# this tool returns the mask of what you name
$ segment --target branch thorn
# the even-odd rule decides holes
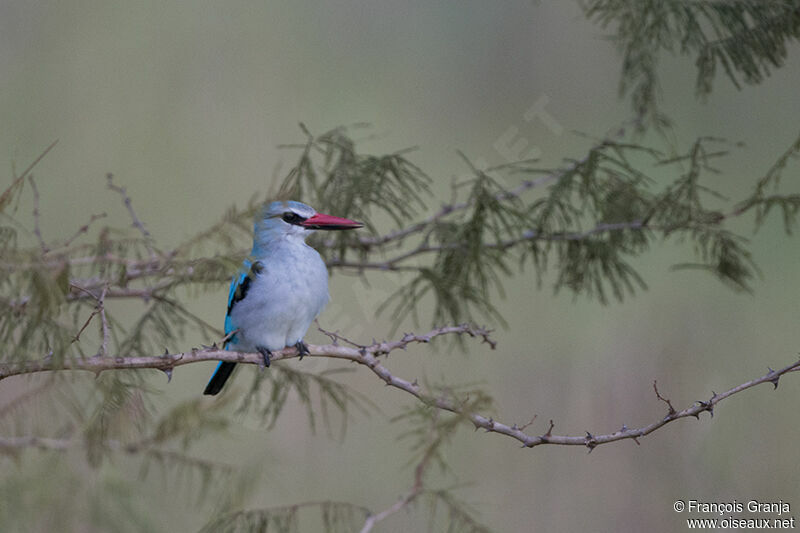
[[[589,450],[588,453],[592,453],[591,452],[597,445],[597,443],[594,436],[588,431],[586,431],[585,444]]]
[[[779,379],[780,377],[772,368],[768,366],[768,376],[772,376],[769,380],[773,385],[774,386],[773,390],[777,389],[779,383]]]
[[[711,400],[707,401],[697,401],[698,404],[704,408],[694,415],[699,421],[699,413],[703,411],[708,411],[712,419],[714,415],[714,411],[713,396]]]
[[[550,419],[549,424],[549,426],[547,432],[543,435],[541,437],[543,441],[547,441],[551,435],[554,427],[554,423],[552,419]]]

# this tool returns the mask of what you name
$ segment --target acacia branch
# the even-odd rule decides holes
[[[63,361],[56,361],[51,357],[33,361],[25,361],[0,364],[0,380],[12,376],[63,370],[75,370],[99,373],[108,370],[153,369],[167,371],[183,365],[204,361],[224,361],[238,363],[263,365],[263,355],[257,352],[252,353],[223,350],[215,345],[206,349],[194,349],[190,351],[156,356],[116,356],[79,358]],[[350,360],[366,365],[370,360],[366,358],[386,354],[399,349],[404,349],[411,343],[428,343],[434,338],[442,335],[463,334],[481,338],[493,347],[497,344],[489,336],[489,330],[465,324],[464,325],[440,327],[421,335],[408,333],[399,340],[378,342],[355,348],[341,346],[336,343],[325,345],[308,345],[311,356]],[[296,348],[288,347],[272,352],[271,361],[294,358],[298,356]]]
[[[70,439],[50,438],[34,436],[21,436],[19,437],[0,437],[0,449],[9,452],[24,449],[35,448],[43,450],[54,450],[63,451],[69,449],[75,444],[74,440]]]
[[[140,231],[150,252],[150,258],[125,257],[117,251],[97,254],[95,248],[88,247],[89,253],[81,256],[82,248],[66,250],[58,258],[51,254],[40,261],[31,261],[29,252],[22,253],[16,262],[7,256],[0,264],[0,268],[14,271],[45,268],[62,271],[65,266],[94,266],[112,263],[121,267],[110,274],[71,279],[71,283],[98,293],[103,286],[108,286],[107,299],[132,298],[147,301],[181,284],[224,280],[228,273],[217,272],[213,281],[205,270],[196,268],[195,262],[181,257],[182,245],[169,252],[156,254],[151,245],[153,239],[135,212],[125,188],[114,184],[109,173],[107,186],[121,195],[135,227]],[[415,264],[411,261],[466,246],[464,242],[431,243],[428,237],[442,221],[469,208],[473,200],[457,202],[455,198],[422,220],[382,235],[362,237],[347,246],[362,253],[356,260],[346,256],[329,258],[328,268],[406,272],[418,272],[427,267]],[[665,193],[645,217],[615,222],[596,221],[588,230],[577,228],[553,232],[540,230],[534,221],[529,221],[530,226],[480,243],[483,250],[507,250],[537,242],[568,242],[601,239],[606,235],[622,232],[647,232],[648,239],[654,231],[666,236],[677,229],[692,231],[717,227],[727,219],[739,217],[755,206],[767,213],[762,203],[786,201],[787,197],[764,198],[758,195],[740,202],[728,213],[707,213],[711,218],[697,225],[690,218],[678,224],[663,222],[659,225],[649,218],[673,196]],[[619,165],[638,175],[618,152],[622,149],[635,147],[657,156],[655,151],[632,145],[618,144],[613,139],[624,134],[624,126],[594,143],[585,156],[534,179],[526,179],[514,188],[494,192],[494,198],[500,202],[519,199],[525,191],[557,181],[566,176],[593,170],[598,158]],[[699,158],[713,157],[721,153],[704,153],[699,140],[689,155],[663,160],[658,164],[670,164],[689,158],[694,169],[699,166]],[[767,179],[772,179],[798,149],[794,144],[758,184],[757,191],[761,191]],[[70,301],[92,297],[86,293],[71,293],[66,297]],[[783,208],[788,221],[798,209],[790,206]],[[247,250],[227,250],[226,255],[244,256]],[[90,223],[104,215],[96,215],[75,234],[86,232]],[[135,288],[127,285],[134,280],[153,287]],[[414,235],[419,241],[404,248],[405,239]],[[335,239],[322,242],[325,247],[340,246]],[[213,227],[217,229],[231,222],[227,218]],[[25,297],[12,303],[15,307],[25,303]],[[47,245],[52,253],[53,246],[40,240],[40,245]],[[73,236],[62,247],[72,244]],[[391,242],[393,253],[388,255],[389,246]],[[156,283],[147,283],[154,278],[158,279]],[[208,230],[198,235],[209,235]]]
[[[706,401],[697,401],[679,411],[673,409],[664,417],[648,425],[633,429],[625,426],[614,432],[597,435],[587,432],[582,436],[552,435],[553,423],[545,434],[536,436],[522,431],[531,424],[520,427],[515,424],[509,425],[469,410],[459,398],[436,395],[425,390],[416,380],[412,381],[396,376],[380,362],[379,356],[403,349],[414,343],[427,343],[437,337],[447,335],[466,335],[480,339],[494,348],[496,344],[490,337],[490,330],[466,324],[436,328],[423,335],[410,333],[395,341],[376,342],[366,345],[343,346],[337,343],[343,337],[327,332],[335,342],[327,345],[308,345],[309,357],[323,357],[350,361],[367,367],[387,385],[412,395],[427,406],[457,414],[467,419],[477,428],[511,437],[529,448],[545,444],[585,446],[591,450],[599,445],[629,439],[636,441],[675,420],[692,416],[698,418],[703,411],[712,414],[716,405],[727,398],[760,384],[770,382],[777,388],[779,378],[790,372],[800,371],[800,360],[734,387],[720,394],[715,393]],[[216,345],[210,348],[157,356],[109,357],[94,357],[57,362],[51,358],[0,365],[0,380],[12,376],[62,370],[78,370],[99,373],[106,370],[135,369],[154,369],[164,371],[169,377],[175,367],[203,361],[223,361],[259,365],[263,364],[263,356],[259,353],[249,353],[221,350]],[[271,360],[276,361],[298,357],[297,348],[287,348],[273,352]],[[657,390],[654,383],[660,401],[667,401]]]
[[[107,262],[125,266],[125,281],[143,280],[150,277],[169,278],[149,288],[109,287],[107,297],[112,299],[123,298],[137,298],[147,301],[156,293],[173,286],[176,278],[191,282],[195,269],[190,265],[170,264],[175,253],[168,253],[162,258],[155,256],[148,259],[126,258],[109,254],[53,259],[38,263],[0,264],[4,267],[17,269],[46,267],[55,270],[63,268],[66,263],[71,266],[88,265]],[[656,225],[645,219],[610,223],[600,222],[588,230],[545,234],[533,229],[524,230],[518,237],[486,243],[483,248],[506,250],[528,242],[539,241],[557,242],[587,240],[603,234],[625,231],[659,231],[666,234],[676,228]],[[400,264],[410,259],[461,247],[462,243],[433,245],[423,241],[415,247],[381,261],[329,259],[326,264],[330,268],[389,271],[419,271],[419,266]],[[402,239],[411,234],[429,227],[442,217],[458,209],[463,209],[467,204],[455,204],[443,207],[439,212],[424,221],[374,239],[376,246],[397,239]],[[101,287],[110,281],[97,278],[72,279],[71,284],[91,289]],[[746,213],[752,204],[716,215],[715,223],[739,217]],[[88,294],[73,294],[68,295],[69,300],[88,298]],[[93,215],[91,222],[106,215]],[[359,242],[365,245],[369,238],[363,238]],[[529,180],[524,184],[532,184],[539,180]],[[86,224],[78,231],[85,232]],[[247,254],[241,250],[240,255]]]
[[[526,179],[512,189],[498,193],[495,198],[502,201],[517,199],[527,191],[548,183],[556,181],[585,165],[596,151],[608,146],[613,140],[624,136],[627,122],[621,126],[612,129],[605,137],[594,144],[583,158],[574,160],[567,166],[534,179]],[[422,232],[448,216],[466,209],[472,205],[470,201],[446,203],[435,213],[420,221],[382,236],[371,237],[367,236],[358,238],[358,246],[367,248],[378,247],[394,242],[400,242],[408,236]],[[329,247],[336,245],[335,241],[326,241],[325,245]]]
[[[102,443],[105,448],[112,451],[133,455],[144,453],[164,458],[171,459],[195,466],[221,471],[227,473],[233,472],[234,468],[227,464],[190,456],[178,451],[157,447],[146,441],[127,443],[115,440],[107,440]],[[81,438],[55,438],[26,435],[27,436],[7,437],[0,436],[0,450],[10,454],[33,448],[45,451],[67,451],[74,448],[85,446],[85,440]]]
[[[628,221],[611,223],[600,222],[590,229],[583,231],[563,232],[548,234],[544,234],[534,229],[526,230],[518,237],[485,244],[483,248],[506,250],[527,242],[536,241],[548,241],[553,242],[586,240],[603,234],[624,231],[660,231],[666,235],[676,228],[652,224],[646,218]],[[418,271],[421,267],[401,265],[399,263],[418,256],[461,247],[461,243],[438,245],[433,245],[423,242],[414,248],[380,262],[329,260],[328,267],[352,268],[362,270],[403,271]],[[736,218],[744,214],[747,208],[737,208],[725,213],[719,213],[714,222],[718,224],[729,219]]]
[[[483,249],[495,249],[506,250],[530,241],[550,241],[554,242],[584,240],[600,234],[629,230],[666,230],[656,226],[648,225],[647,221],[638,220],[628,222],[608,223],[600,223],[588,230],[581,232],[565,232],[546,235],[532,229],[524,231],[519,237],[485,244]],[[408,259],[421,255],[440,252],[444,250],[463,247],[463,243],[456,243],[441,245],[431,245],[423,243],[413,249],[381,262],[344,261],[337,259],[331,260],[326,264],[330,267],[352,268],[362,270],[383,270],[398,271],[409,270],[418,271],[421,267],[400,265],[398,264]]]

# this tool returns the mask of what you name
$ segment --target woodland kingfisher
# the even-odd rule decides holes
[[[224,349],[245,352],[257,351],[263,355],[265,367],[270,365],[271,352],[289,346],[296,347],[301,357],[309,352],[303,340],[310,325],[328,303],[328,273],[324,262],[318,252],[304,241],[315,230],[345,230],[363,227],[363,223],[316,212],[311,206],[295,201],[277,201],[265,205],[257,217],[254,227],[254,242],[251,254],[244,262],[239,273],[235,275],[230,286],[224,329],[226,335],[235,332],[225,343]],[[203,394],[212,395],[219,393],[237,363],[220,361]]]

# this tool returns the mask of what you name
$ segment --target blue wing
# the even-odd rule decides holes
[[[239,272],[233,278],[230,285],[227,308],[224,325],[224,332],[226,336],[235,329],[231,322],[231,312],[236,303],[244,298],[246,291],[241,290],[243,286],[249,285],[250,275],[252,264],[249,259],[245,259]],[[229,343],[235,339],[235,335],[225,343],[224,348],[227,349]]]
[[[251,264],[251,260],[247,259],[243,262],[242,268],[239,273],[233,277],[230,287],[224,327],[225,336],[235,330],[232,324],[231,319],[231,312],[236,303],[244,298],[246,294],[253,276],[259,272],[261,268],[261,264],[256,262],[255,266]],[[220,361],[217,366],[205,389],[204,394],[209,395],[214,395],[220,392],[224,384],[230,376],[236,363]],[[235,335],[223,344],[223,348],[227,350],[230,343],[235,340]]]

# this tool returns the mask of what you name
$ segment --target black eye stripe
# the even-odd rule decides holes
[[[290,224],[299,225],[303,223],[307,219],[293,212],[287,211],[282,216],[282,220]]]

